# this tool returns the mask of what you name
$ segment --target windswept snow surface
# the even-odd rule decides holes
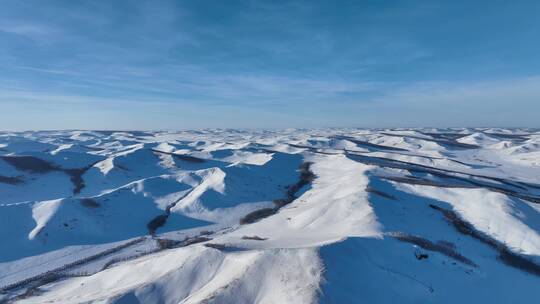
[[[207,130],[170,132],[125,131],[52,131],[0,133],[0,303],[396,303],[536,303],[540,294],[540,131],[531,129],[461,129],[291,129],[279,131]]]

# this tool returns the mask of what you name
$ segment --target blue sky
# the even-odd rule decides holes
[[[540,1],[374,1],[88,1],[34,1],[2,0],[0,14],[0,129],[174,129],[223,127],[240,128],[335,127],[507,126],[539,127],[540,101]]]

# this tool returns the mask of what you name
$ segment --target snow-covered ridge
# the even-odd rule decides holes
[[[404,303],[448,303],[455,302],[530,303],[537,299],[540,276],[540,131],[528,129],[312,129],[272,131],[214,130],[167,132],[96,131],[12,132],[0,135],[0,302],[43,303],[357,303],[360,298],[370,303],[393,303],[398,296]],[[507,281],[520,282],[509,287]]]

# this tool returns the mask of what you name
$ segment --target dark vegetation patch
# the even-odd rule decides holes
[[[395,233],[391,236],[398,240],[416,245],[426,250],[438,252],[451,258],[462,263],[466,264],[470,266],[477,267],[477,265],[469,259],[462,255],[456,251],[454,246],[449,246],[445,243],[434,243],[429,240],[417,236],[411,235],[404,233]]]
[[[199,236],[194,237],[187,237],[183,240],[178,240],[162,238],[154,238],[158,247],[158,248],[147,251],[139,252],[133,255],[114,258],[105,263],[101,270],[104,270],[117,263],[132,260],[140,257],[158,252],[163,250],[182,247],[188,246],[194,244],[211,240],[210,238]]]
[[[5,293],[9,291],[25,287],[34,288],[56,281],[63,278],[72,276],[65,272],[71,268],[80,266],[112,254],[139,243],[145,240],[144,236],[111,248],[98,253],[64,265],[37,275],[0,287],[0,293]]]
[[[170,214],[163,214],[155,217],[147,224],[147,228],[150,235],[155,235],[156,230],[161,227],[165,224],[169,215]]]
[[[43,285],[51,283],[64,277],[59,274],[55,273],[50,273],[36,281],[32,283],[32,286],[28,287],[26,291],[8,300],[4,301],[0,301],[0,303],[13,303],[19,300],[21,300],[36,296],[43,294],[43,291],[39,287]]]
[[[359,140],[352,137],[346,136],[334,136],[333,138],[345,140],[347,140],[356,144],[361,147],[374,148],[380,150],[401,151],[405,152],[409,150],[402,148],[383,145],[376,144],[366,141]]]
[[[472,177],[481,178],[507,184],[511,186],[515,186],[521,189],[527,189],[523,187],[517,186],[512,182],[500,178],[482,175],[473,174],[457,171],[447,169],[437,168],[425,165],[388,158],[363,155],[352,153],[347,153],[347,156],[351,159],[366,164],[395,169],[401,169],[419,173],[430,174],[443,178],[456,179],[471,183],[471,179],[470,179],[448,174],[458,174]]]
[[[316,177],[310,169],[312,162],[305,162],[300,165],[299,169],[300,173],[299,179],[296,183],[291,185],[287,187],[287,191],[284,198],[275,200],[273,202],[275,206],[271,208],[265,208],[254,211],[246,215],[240,219],[240,224],[248,224],[253,223],[263,218],[265,218],[275,214],[279,211],[280,208],[289,204],[296,199],[296,195],[298,191],[312,182]]]
[[[171,209],[176,205],[178,201],[177,201],[168,205],[165,210],[165,214],[159,215],[155,217],[147,224],[147,228],[150,235],[155,236],[157,229],[165,225],[167,220],[171,213]]]
[[[82,168],[80,168],[62,169],[63,172],[67,174],[70,178],[70,180],[74,186],[73,193],[74,194],[79,194],[84,187],[86,186],[83,178],[82,177],[93,165],[97,163],[97,162]]]
[[[256,236],[243,236],[242,239],[245,240],[252,240],[263,241],[269,239],[267,238],[260,237],[255,235]]]
[[[208,237],[202,236],[194,236],[196,237],[192,237],[188,238],[187,236],[184,240],[177,240],[162,238],[155,238],[159,248],[162,249],[168,249],[188,246],[194,244],[209,241],[213,239]]]
[[[297,148],[306,149],[313,153],[327,155],[333,155],[342,154],[340,153],[330,152],[326,152],[322,151],[318,148],[310,146],[294,144],[288,144],[289,146]],[[266,150],[270,152],[272,151],[270,150]],[[275,151],[273,152],[277,152],[279,151]]]
[[[522,182],[514,182],[501,178],[467,173],[445,169],[437,168],[424,165],[401,161],[388,158],[370,156],[353,153],[346,153],[347,157],[355,161],[366,164],[373,165],[385,168],[400,169],[418,173],[428,174],[448,180],[448,183],[439,182],[431,180],[417,178],[412,176],[406,177],[382,177],[388,179],[392,179],[397,182],[421,184],[442,187],[460,187],[464,188],[471,187],[478,187],[501,193],[534,203],[540,204],[540,197],[528,194],[524,194],[509,188],[510,187],[521,190],[527,190],[527,187],[536,187],[533,185]],[[477,179],[489,180],[496,183],[485,182]],[[499,183],[509,187],[503,187]],[[460,183],[449,183],[455,181]]]
[[[453,249],[456,249],[456,247],[454,243],[448,241],[440,240],[441,241],[437,241],[437,243],[438,245]]]
[[[64,171],[70,178],[70,180],[74,186],[73,193],[75,194],[79,194],[80,192],[85,186],[84,179],[83,181],[82,175],[90,168],[88,167],[89,168],[68,169],[64,169]]]
[[[227,244],[208,243],[204,244],[205,247],[216,249],[220,251],[227,252],[231,252],[244,251],[248,249],[227,245]]]
[[[0,175],[0,183],[10,184],[11,185],[15,185],[20,184],[24,182],[24,180],[19,177],[12,177]]]
[[[507,248],[503,248],[498,252],[500,253],[499,258],[506,264],[510,266],[527,272],[535,275],[540,276],[540,266],[531,260],[520,255],[516,254],[512,252]]]
[[[70,277],[83,276],[91,275],[91,273],[82,272],[76,273],[69,272],[70,269],[84,265],[107,256],[118,252],[126,248],[140,243],[147,239],[146,237],[140,237],[117,246],[98,253],[64,265],[37,275],[6,285],[0,287],[0,294],[5,294],[9,292],[23,288],[28,288],[24,294],[26,298],[38,294],[40,286]],[[183,240],[173,240],[169,239],[155,238],[158,248],[147,252],[142,252],[126,257],[114,258],[108,261],[104,266],[102,270],[107,268],[116,263],[130,260],[165,249],[183,247],[212,240],[211,238],[203,236],[197,236],[193,237],[187,237]],[[10,299],[4,300],[0,300],[0,303],[10,303],[17,300],[19,296],[15,296]]]
[[[277,200],[273,200],[273,202],[276,208],[280,208],[288,204],[289,203],[287,199],[275,199]],[[273,209],[272,207],[271,209]]]
[[[476,188],[478,187],[468,184],[456,183],[452,183],[450,180],[446,183],[444,183],[437,181],[410,176],[399,177],[397,176],[381,176],[382,179],[406,184],[421,185],[440,187],[449,188]]]
[[[278,209],[277,207],[272,207],[274,208],[265,208],[254,211],[248,214],[242,218],[240,220],[240,224],[248,224],[253,223],[261,219],[268,217],[277,213]]]
[[[32,286],[34,287],[29,287],[25,292],[12,298],[8,301],[7,300],[5,301],[0,300],[0,304],[14,303],[15,302],[19,300],[25,299],[43,294],[43,291],[37,286]]]
[[[199,237],[189,238],[186,240],[184,240],[182,245],[184,246],[188,246],[193,244],[200,243],[212,240],[212,238],[205,237],[201,236],[197,236]]]
[[[80,199],[80,203],[85,207],[90,208],[97,208],[101,206],[100,203],[95,200],[91,198],[82,198],[84,199]]]
[[[418,136],[410,135],[402,135],[387,133],[380,133],[387,136],[399,137],[404,138],[410,138],[428,141],[434,142],[438,144],[452,148],[465,149],[476,149],[480,148],[480,146],[471,144],[462,143],[450,138],[449,136],[444,137],[439,134],[436,134],[440,136],[435,136],[435,138],[427,138]],[[465,136],[467,135],[462,135]]]
[[[310,169],[310,168],[312,164],[311,162],[305,162],[300,165],[299,169],[300,173],[299,181],[296,183],[290,186],[287,191],[287,196],[286,198],[287,204],[293,201],[295,198],[296,193],[302,188],[310,183],[314,180],[316,176],[315,175]]]
[[[196,163],[203,163],[206,161],[203,159],[187,155],[185,155],[173,154],[173,156],[179,159],[187,162]]]
[[[429,255],[421,252],[415,252],[415,256],[418,260],[427,259],[429,258]]]
[[[522,255],[513,252],[504,244],[479,231],[471,224],[462,219],[453,211],[431,204],[430,207],[442,213],[445,218],[455,227],[455,229],[461,233],[472,237],[491,247],[499,253],[499,259],[507,265],[535,275],[540,276],[540,266],[533,261]]]
[[[55,171],[63,172],[69,176],[72,183],[74,185],[73,194],[78,194],[85,186],[84,179],[83,181],[82,175],[96,163],[94,163],[82,168],[77,168],[65,169],[52,163],[33,156],[2,156],[1,158],[9,164],[17,169],[17,170],[25,172],[43,174]]]
[[[443,133],[435,133],[425,132],[421,132],[422,134],[430,136],[436,138],[442,138],[442,139],[454,141],[458,139],[469,135],[470,134],[454,133],[449,132]]]
[[[84,174],[98,162],[95,162],[91,164],[86,166],[87,167],[80,168],[62,169],[69,177],[70,175],[70,179],[74,186],[73,193],[74,194],[79,194],[81,190],[85,187],[85,183],[83,178],[82,177]]]
[[[529,136],[525,134],[512,134],[500,133],[482,132],[485,134],[491,136],[496,137],[500,139],[506,139],[514,141],[525,141],[529,139]]]
[[[173,248],[179,244],[181,243],[181,241],[168,239],[162,238],[156,238],[156,240],[157,244],[160,249],[168,249]]]
[[[521,185],[525,187],[528,187],[536,189],[540,189],[540,184],[536,184],[526,183],[520,181],[516,182],[516,183]]]
[[[1,158],[6,162],[18,170],[33,173],[47,173],[53,171],[57,171],[61,169],[59,167],[49,162],[36,157],[30,156],[2,156]]]
[[[407,151],[409,150],[397,147],[388,146],[376,144],[365,141],[353,140],[349,140],[356,144],[362,147],[374,148],[377,149],[382,150],[401,151]]]
[[[366,186],[366,192],[375,194],[388,199],[393,200],[398,200],[392,195],[388,194],[384,192],[368,186],[367,188]]]
[[[473,164],[461,161],[455,159],[447,158],[447,160],[453,162],[470,167],[475,168],[493,168],[497,166],[482,165],[480,164]],[[432,158],[435,159],[443,159],[441,158]]]
[[[214,243],[207,243],[203,245],[206,247],[213,248],[218,250],[223,251],[227,249],[228,248],[227,245]]]
[[[163,154],[170,155],[184,161],[194,163],[203,163],[206,161],[203,159],[192,156],[179,154],[152,149],[150,150],[156,153],[160,153]]]

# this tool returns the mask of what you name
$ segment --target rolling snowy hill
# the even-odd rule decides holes
[[[210,130],[172,132],[114,131],[53,131],[0,133],[0,303],[396,303],[536,303],[540,294],[540,131],[528,129],[334,129],[296,130],[274,131]]]

